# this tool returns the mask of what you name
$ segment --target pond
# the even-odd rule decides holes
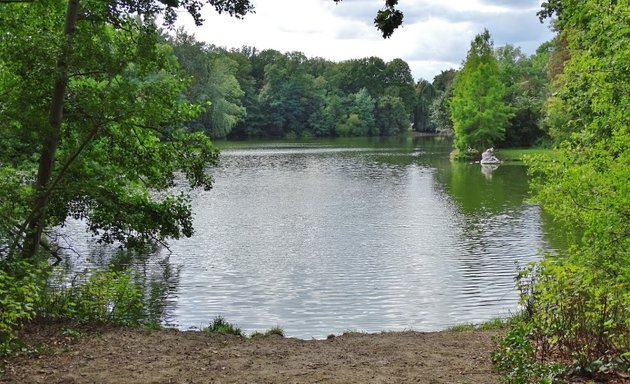
[[[349,331],[439,330],[460,323],[480,322],[515,312],[518,308],[514,279],[518,266],[539,259],[541,250],[551,250],[553,238],[538,207],[527,202],[528,188],[526,169],[522,164],[503,164],[494,170],[475,164],[451,163],[448,158],[452,142],[444,137],[410,137],[406,138],[315,140],[296,142],[268,142],[218,143],[222,150],[222,167],[212,170],[216,183],[213,191],[193,191],[196,234],[191,238],[171,242],[167,261],[178,273],[169,288],[165,322],[183,329],[205,326],[219,314],[248,332],[280,326],[289,337],[320,338]],[[167,251],[161,250],[162,261]]]

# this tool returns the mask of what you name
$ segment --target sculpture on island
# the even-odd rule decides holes
[[[499,159],[494,156],[494,148],[491,147],[482,153],[482,158],[480,162],[480,164],[485,165],[496,164],[500,164],[501,162]]]

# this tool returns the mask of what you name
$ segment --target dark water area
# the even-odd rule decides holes
[[[513,279],[518,267],[539,259],[541,251],[555,248],[553,228],[541,216],[540,208],[527,202],[528,184],[525,166],[519,163],[503,164],[495,169],[449,161],[450,139],[438,137],[413,137],[386,139],[311,140],[300,142],[267,142],[217,143],[222,149],[222,166],[211,170],[216,182],[212,191],[193,191],[194,237],[170,242],[170,253],[162,249],[139,265],[157,288],[162,277],[163,287],[155,291],[167,302],[164,323],[182,328],[205,326],[219,314],[248,332],[281,326],[289,337],[320,338],[348,331],[438,330],[457,324],[482,321],[516,312],[519,306]],[[80,241],[83,233],[80,223],[69,223],[65,231]],[[86,253],[92,246],[90,240],[83,239]],[[90,263],[97,259],[93,250]]]

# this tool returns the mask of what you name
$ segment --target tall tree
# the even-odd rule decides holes
[[[192,116],[195,110],[178,99],[183,83],[176,78],[175,61],[168,48],[160,46],[153,18],[162,13],[167,24],[173,23],[177,5],[186,6],[196,22],[200,22],[199,10],[201,1],[184,0],[175,5],[149,1],[89,1],[69,0],[66,7],[62,1],[0,4],[0,20],[5,29],[0,47],[0,70],[15,86],[2,89],[8,100],[0,112],[4,122],[2,136],[15,137],[19,131],[30,130],[31,146],[13,151],[21,155],[2,162],[3,173],[22,168],[31,173],[33,158],[37,159],[37,174],[32,176],[36,181],[32,189],[21,187],[27,195],[22,199],[10,201],[2,199],[2,211],[8,213],[7,240],[6,255],[32,258],[39,252],[44,228],[63,222],[68,214],[89,219],[91,229],[105,241],[121,240],[129,243],[191,234],[190,211],[185,197],[151,198],[147,188],[163,189],[171,185],[176,170],[181,169],[188,176],[192,186],[210,187],[211,179],[204,171],[206,165],[217,162],[217,154],[208,140],[198,135],[185,135],[177,130],[183,120]],[[251,10],[248,1],[222,2],[209,0],[217,10],[240,16]],[[29,113],[18,113],[25,100],[29,100]],[[21,205],[25,199],[31,201],[29,209]],[[126,215],[115,215],[122,206]],[[32,149],[39,149],[40,155],[33,154]],[[169,145],[160,145],[159,141],[168,141]],[[188,161],[176,161],[177,155]],[[12,140],[6,143],[21,145]]]
[[[375,112],[375,122],[381,136],[388,136],[400,134],[406,132],[410,126],[410,121],[409,116],[406,111],[405,106],[401,98],[393,96],[386,95],[379,98],[376,104]]]
[[[436,92],[432,84],[426,80],[422,79],[416,84],[415,90],[416,92],[416,98],[413,117],[413,127],[416,131],[423,132],[431,132],[435,131],[435,127],[431,119],[430,107],[436,96]]]
[[[434,77],[432,85],[436,93],[435,97],[429,108],[431,121],[435,126],[436,131],[445,134],[453,134],[453,122],[451,118],[450,107],[450,102],[453,95],[454,81],[458,72],[453,69],[442,71],[442,72]]]
[[[375,101],[366,89],[361,89],[360,91],[348,97],[350,103],[349,112],[337,126],[336,129],[337,134],[341,136],[357,136],[378,135],[378,130],[376,124],[374,115],[375,105]]]
[[[547,95],[547,75],[546,71],[549,58],[549,51],[550,43],[544,43],[537,51],[535,55],[528,56],[522,52],[520,48],[508,44],[495,50],[500,72],[500,78],[506,89],[504,99],[506,103],[513,107],[514,114],[507,125],[505,136],[501,144],[505,146],[520,147],[527,147],[543,140],[546,136],[541,126],[541,112],[543,103]]]
[[[401,59],[397,58],[387,63],[385,70],[385,78],[386,86],[385,93],[388,95],[400,98],[404,105],[407,114],[409,117],[413,113],[415,102],[415,90],[414,81],[408,63]]]
[[[455,140],[454,144],[459,156],[463,158],[469,157],[479,153],[485,148],[495,145],[504,137],[506,127],[512,115],[512,109],[504,102],[505,88],[500,79],[499,67],[493,53],[493,45],[489,31],[485,30],[484,32],[476,36],[472,42],[462,69],[456,77],[453,97],[450,104],[451,115],[454,126]]]

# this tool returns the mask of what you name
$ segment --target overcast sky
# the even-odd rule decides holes
[[[196,28],[188,16],[182,12],[179,24],[201,41],[229,48],[237,48],[246,45],[262,49],[272,48],[282,52],[301,51],[309,57],[317,56],[336,61],[373,56],[380,57],[386,61],[401,58],[409,63],[415,80],[422,78],[430,80],[442,70],[460,67],[473,37],[487,28],[491,33],[496,47],[509,43],[522,48],[524,52],[531,54],[543,42],[550,39],[553,35],[548,26],[539,23],[536,13],[540,7],[541,0],[400,0],[398,8],[404,12],[404,24],[388,39],[384,39],[372,23],[376,13],[384,4],[384,0],[344,0],[336,5],[333,0],[253,0],[256,13],[247,15],[241,20],[224,15],[218,15],[209,7],[205,8],[203,14],[205,21],[203,26]]]

